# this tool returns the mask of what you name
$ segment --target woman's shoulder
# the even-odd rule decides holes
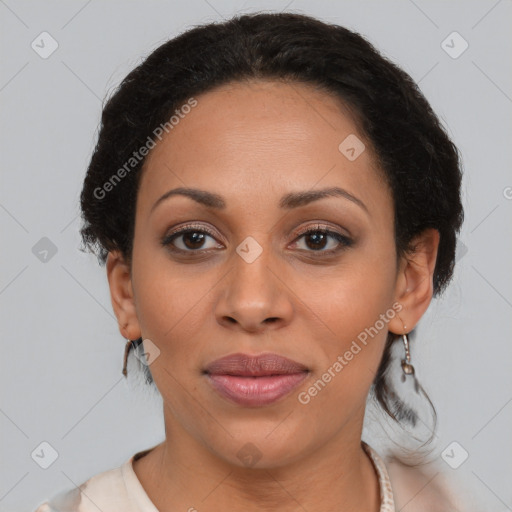
[[[397,457],[386,458],[386,466],[393,491],[396,510],[406,509],[416,512],[444,512],[448,509],[452,512],[482,512],[483,508],[475,501],[475,497],[470,495],[469,490],[462,484],[461,480],[446,472],[444,468],[436,461],[418,466],[410,466],[402,462]]]
[[[97,512],[101,510],[112,512],[128,512],[132,510],[128,496],[123,474],[123,468],[127,463],[122,466],[108,470],[94,475],[77,487],[62,491],[38,506],[35,512]]]

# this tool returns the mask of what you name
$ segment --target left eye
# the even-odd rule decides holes
[[[307,248],[313,249],[313,252],[324,252],[329,253],[336,252],[340,247],[338,246],[349,246],[351,243],[350,239],[340,233],[326,229],[320,228],[316,228],[303,232],[296,240],[303,240]],[[330,244],[335,246],[325,250],[329,238],[336,241],[338,243]]]

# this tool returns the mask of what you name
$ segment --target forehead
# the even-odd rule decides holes
[[[249,197],[256,197],[268,201],[271,190],[280,197],[287,192],[332,186],[342,186],[367,203],[378,203],[386,198],[388,193],[367,142],[358,131],[349,110],[337,98],[308,84],[253,80],[227,84],[195,97],[197,105],[180,116],[179,121],[149,154],[144,165],[139,191],[140,207],[145,211],[167,190],[177,187],[195,187],[211,191],[235,201],[246,202]],[[364,143],[365,148],[356,159],[349,159],[345,152],[348,140],[358,153]]]

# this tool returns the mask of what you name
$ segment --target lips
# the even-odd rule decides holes
[[[270,404],[287,395],[305,379],[309,372],[306,366],[290,359],[271,353],[254,356],[243,354],[233,354],[214,361],[206,367],[205,372],[208,381],[219,394],[231,401],[244,406],[261,406]]]

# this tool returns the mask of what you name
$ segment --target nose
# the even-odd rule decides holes
[[[215,305],[215,312],[218,323],[225,327],[242,331],[256,333],[271,329],[281,328],[290,322],[294,311],[292,299],[293,294],[286,284],[286,272],[272,258],[269,249],[265,249],[253,262],[248,262],[237,253],[233,253],[232,261],[230,261],[230,271],[225,276],[220,295]]]

